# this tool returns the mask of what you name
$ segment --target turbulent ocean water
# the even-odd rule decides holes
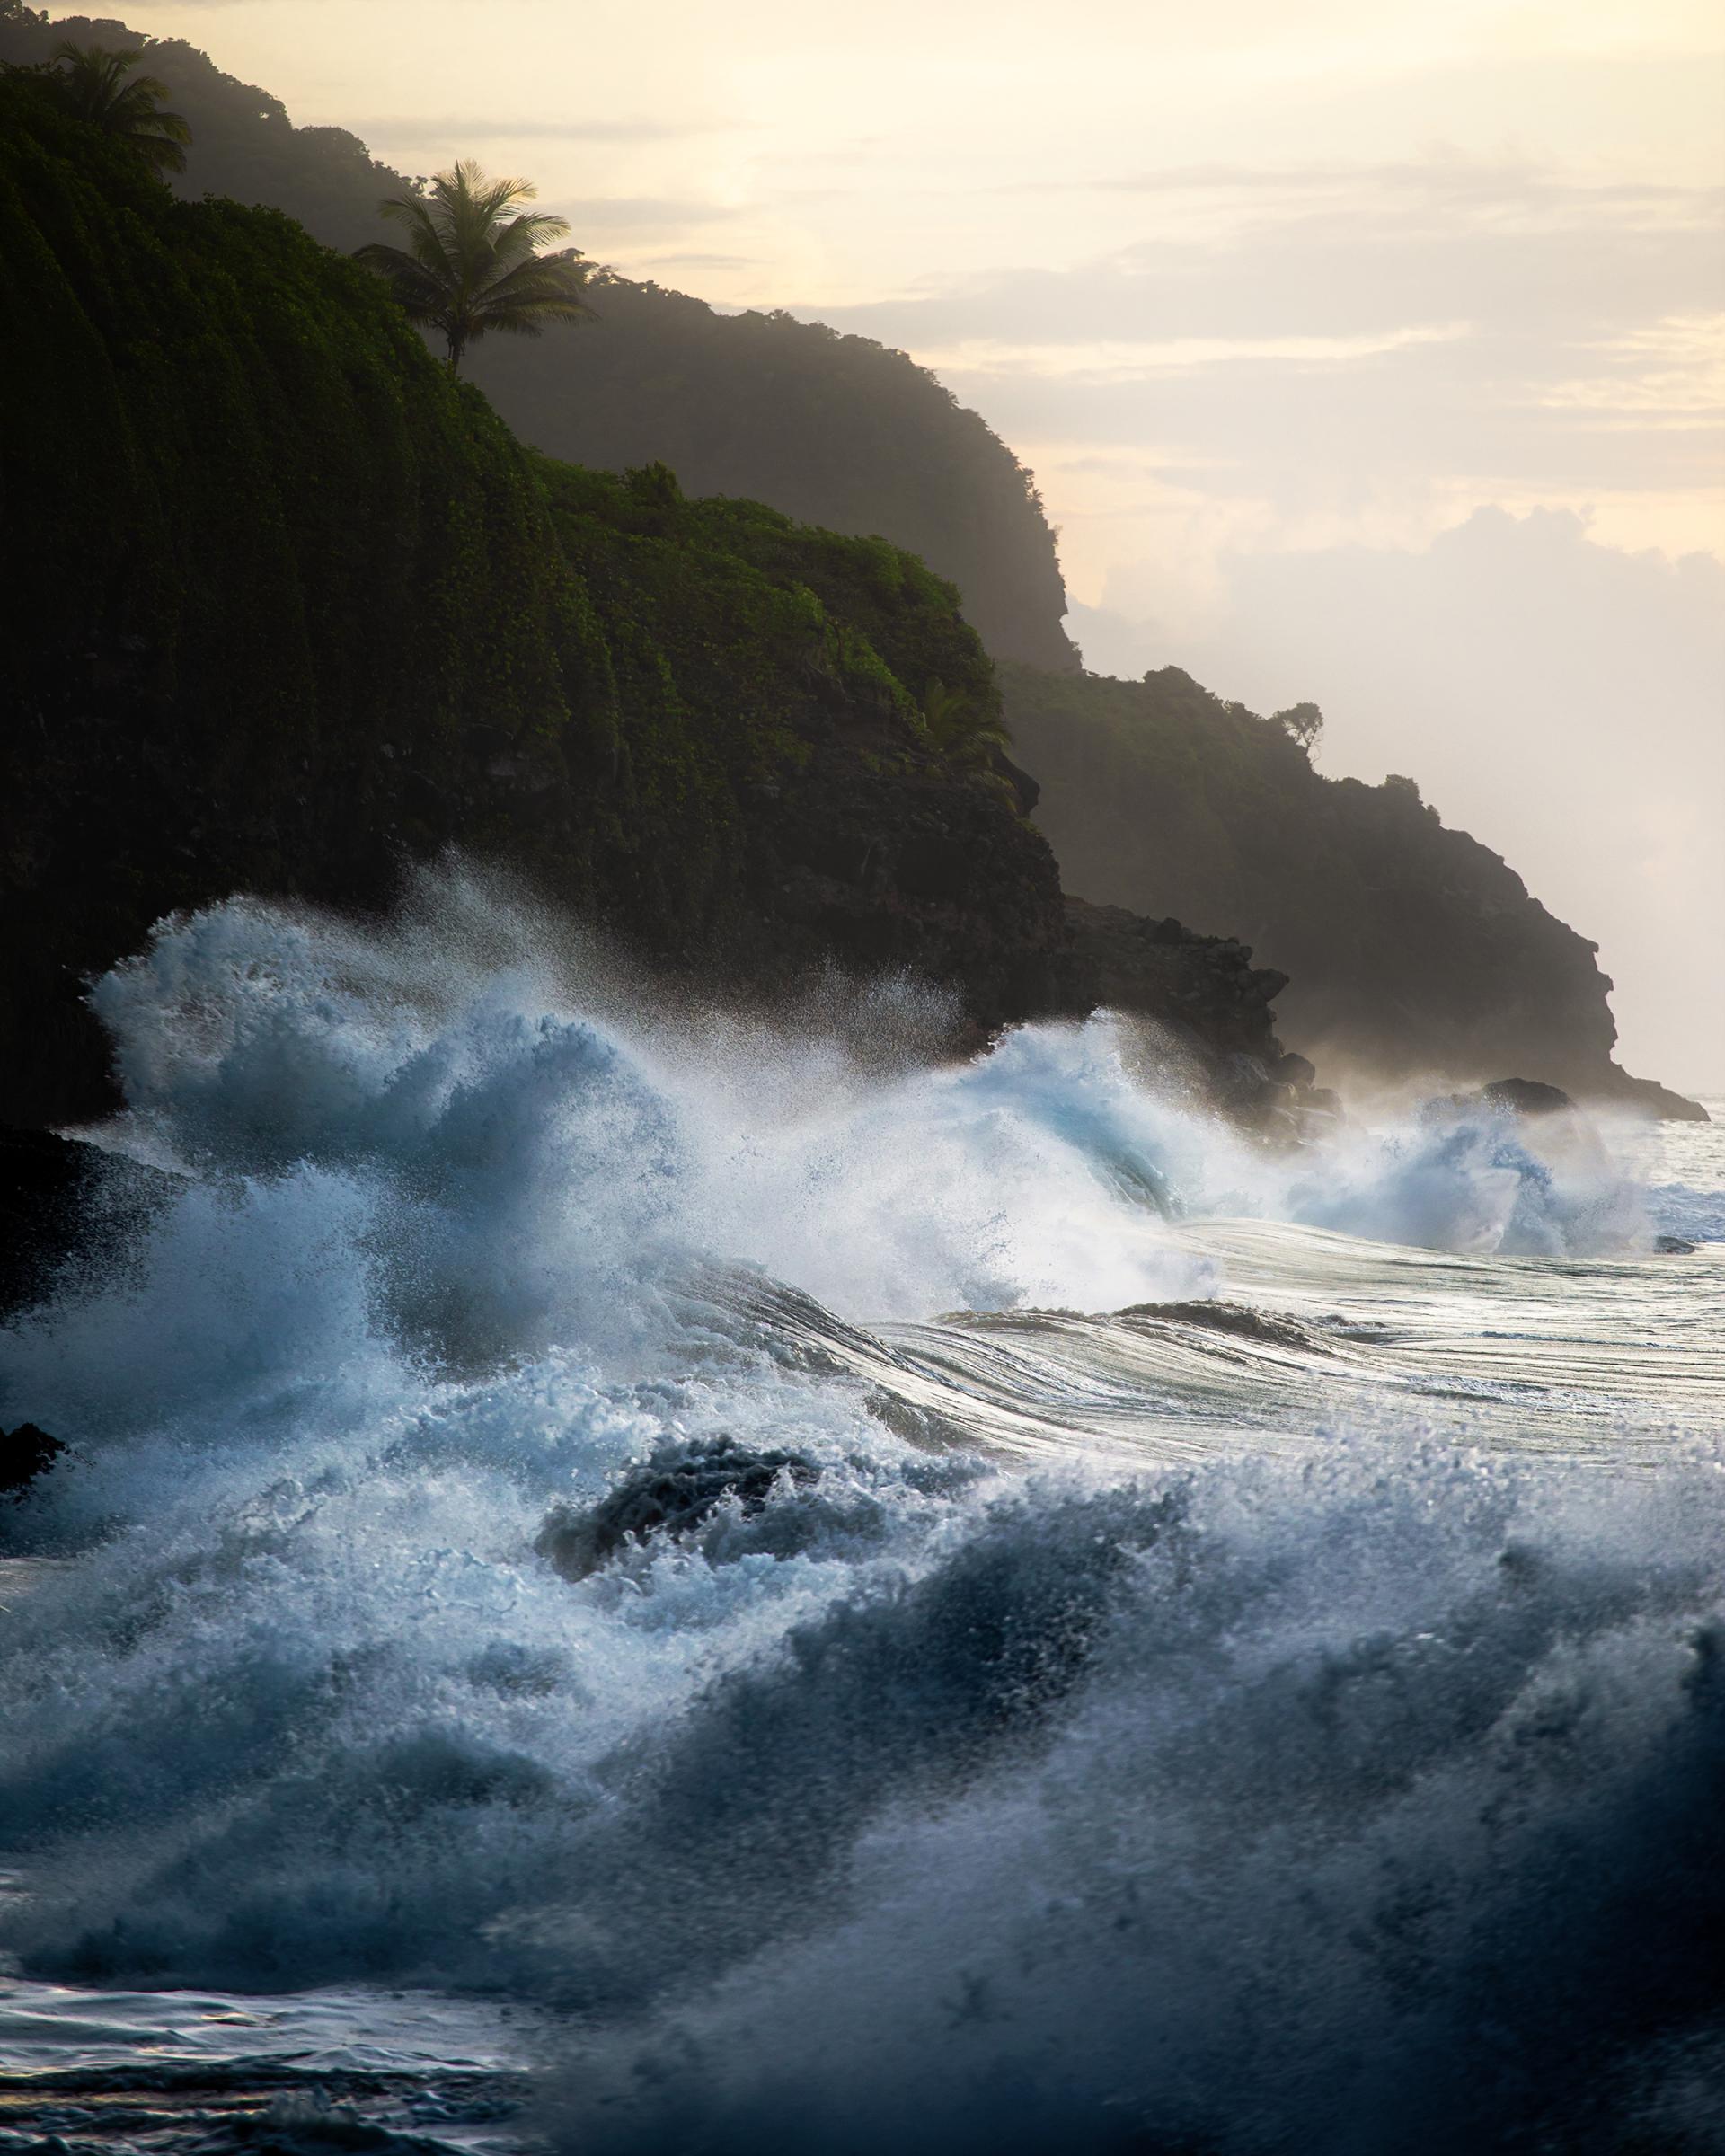
[[[1725,1125],[1618,1127],[1430,1101],[1259,1144],[1203,1113],[1154,1043],[1110,1020],[1021,1029],[963,1068],[920,1053],[942,1013],[910,987],[834,985],[769,1024],[669,1005],[493,896],[457,884],[375,934],[240,902],[172,926],[96,989],[130,1104],[102,1142],[180,1178],[0,1339],[0,1422],[36,1421],[71,1450],[0,1526],[0,2151],[880,2152],[1347,2156],[1725,2150]]]

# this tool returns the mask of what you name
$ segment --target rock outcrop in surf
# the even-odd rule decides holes
[[[586,1510],[562,1507],[551,1514],[538,1539],[537,1549],[565,1577],[579,1582],[631,1546],[641,1546],[655,1537],[673,1542],[690,1534],[722,1507],[732,1506],[742,1519],[758,1517],[777,1489],[809,1488],[818,1480],[818,1471],[806,1455],[783,1448],[750,1448],[726,1436],[659,1447],[643,1464],[620,1477],[603,1498]]]

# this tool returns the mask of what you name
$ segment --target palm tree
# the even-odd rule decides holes
[[[160,109],[156,101],[170,94],[167,85],[155,76],[131,75],[143,55],[141,49],[120,49],[80,46],[68,39],[58,43],[50,57],[60,66],[58,79],[63,99],[80,118],[131,146],[161,172],[181,172],[185,165],[184,147],[192,138],[190,126],[181,115]]]
[[[536,188],[518,178],[489,179],[475,161],[464,160],[435,177],[424,193],[386,200],[381,213],[408,225],[406,249],[374,242],[356,251],[356,259],[386,278],[411,319],[443,333],[450,373],[457,373],[466,345],[491,331],[538,336],[546,322],[578,320],[593,314],[582,296],[590,268],[576,249],[542,257],[538,250],[570,229],[564,218],[516,207],[536,197]]]

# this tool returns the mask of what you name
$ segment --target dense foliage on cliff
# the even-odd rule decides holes
[[[1349,1068],[1397,1079],[1438,1074],[1469,1082],[1516,1072],[1592,1096],[1635,1097],[1671,1113],[1687,1105],[1622,1073],[1611,1059],[1615,1033],[1593,945],[1544,911],[1506,862],[1464,832],[1447,829],[1405,777],[1375,786],[1319,775],[1288,724],[1221,701],[1172,666],[1135,681],[1005,668],[1008,711],[1019,757],[1042,787],[1036,819],[1052,841],[1067,887],[1091,901],[1179,915],[1196,928],[1243,937],[1262,960],[1292,976],[1278,1011],[1283,1036],[1331,1074]]]
[[[272,211],[175,199],[132,153],[72,121],[40,79],[0,78],[0,235],[13,307],[0,354],[0,574],[19,632],[0,643],[0,787],[8,801],[0,870],[9,934],[0,959],[0,1018],[13,1046],[0,1074],[0,1119],[72,1115],[101,1103],[100,1056],[77,997],[78,976],[132,950],[157,915],[242,888],[369,904],[387,895],[400,862],[452,843],[506,860],[662,957],[743,953],[756,978],[826,956],[902,963],[962,982],[975,1018],[988,1023],[1034,997],[1066,933],[1048,850],[999,793],[941,752],[920,713],[936,684],[968,685],[980,726],[998,709],[990,669],[948,586],[882,543],[805,532],[751,504],[689,504],[663,469],[620,479],[565,470],[521,448],[475,389],[449,379],[376,280]]]
[[[1057,669],[1075,664],[1061,623],[1066,603],[1052,535],[1031,477],[980,418],[901,352],[777,312],[726,315],[684,294],[601,275],[590,293],[599,321],[591,334],[483,349],[473,371],[517,431],[552,453],[586,464],[615,467],[664,461],[691,493],[753,496],[799,519],[852,535],[880,534],[919,556],[960,588],[965,614],[994,655]]]
[[[589,331],[474,353],[471,371],[520,437],[555,455],[614,471],[662,461],[675,471],[686,493],[745,495],[841,534],[878,535],[918,554],[960,589],[965,614],[995,653],[1056,669],[1076,663],[1061,625],[1066,601],[1052,535],[1031,477],[981,419],[902,353],[779,313],[726,315],[687,296],[612,277],[597,279],[591,296],[602,321]],[[146,47],[146,64],[191,124],[195,142],[177,189],[191,199],[210,192],[282,209],[325,243],[347,252],[387,235],[377,205],[403,189],[403,177],[373,159],[358,137],[336,127],[294,128],[279,101],[219,71],[203,53],[180,40],[154,40],[116,23],[66,17],[48,29],[25,12],[0,10],[0,61],[40,63],[61,36]]]

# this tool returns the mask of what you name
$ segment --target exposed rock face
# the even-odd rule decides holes
[[[1253,968],[1251,949],[1231,938],[1199,935],[1171,917],[1153,921],[1115,906],[1094,906],[1069,896],[1065,904],[1073,939],[1073,993],[1075,1009],[1102,1006],[1150,1019],[1172,1039],[1217,1104],[1254,1118],[1273,1108],[1302,1104],[1316,1074],[1304,1057],[1285,1055],[1275,1033],[1271,1005],[1287,978],[1274,969]]]
[[[1703,1112],[1660,1085],[1630,1076],[1613,1059],[1615,1029],[1595,946],[1546,912],[1508,864],[1465,833],[1447,829],[1406,779],[1375,786],[1320,775],[1286,727],[1215,696],[1172,666],[1135,682],[1006,669],[1007,711],[1019,756],[1042,786],[1035,819],[1052,842],[1066,884],[1092,899],[1242,937],[1291,979],[1278,1014],[1282,1035],[1331,1075],[1339,1067],[1373,1080],[1476,1085],[1507,1068],[1587,1100],[1615,1101],[1658,1116],[1694,1118]]]
[[[9,1431],[0,1428],[0,1499],[20,1502],[27,1494],[37,1478],[48,1470],[66,1449],[61,1442],[28,1421]]]
[[[67,1269],[93,1260],[121,1261],[129,1241],[146,1227],[154,1212],[181,1187],[178,1178],[103,1152],[93,1145],[46,1132],[0,1127],[0,1324],[50,1294]]]
[[[1064,1009],[1073,997],[1073,968],[1057,868],[1026,826],[1001,810],[1000,796],[975,787],[955,788],[936,774],[896,776],[872,767],[866,747],[830,740],[773,808],[753,818],[750,878],[760,911],[774,923],[774,969],[788,979],[830,957],[859,973],[896,967],[957,988],[970,1021],[968,1046],[997,1025]],[[761,968],[759,941],[752,962],[740,949],[732,959],[744,980]]]
[[[0,1128],[0,1327],[47,1295],[84,1244],[89,1228],[86,1209],[101,1184],[102,1158],[92,1147],[40,1132]],[[0,1501],[22,1502],[38,1479],[66,1448],[58,1440],[28,1420],[9,1430],[0,1427]]]
[[[42,1132],[0,1127],[0,1323],[44,1295],[56,1272],[72,1255],[82,1233],[83,1209],[95,1191],[102,1160],[93,1147]]]
[[[805,1456],[783,1449],[754,1450],[727,1436],[707,1441],[662,1446],[640,1468],[621,1477],[604,1498],[585,1511],[559,1507],[547,1520],[536,1545],[560,1573],[575,1581],[587,1577],[630,1544],[658,1536],[674,1540],[689,1534],[724,1506],[734,1504],[745,1518],[757,1516],[782,1483],[805,1489],[818,1481],[818,1471]]]
[[[1541,1117],[1574,1109],[1575,1102],[1561,1088],[1533,1080],[1512,1077],[1494,1080],[1479,1090],[1478,1100],[1488,1107],[1507,1109],[1520,1116]]]

